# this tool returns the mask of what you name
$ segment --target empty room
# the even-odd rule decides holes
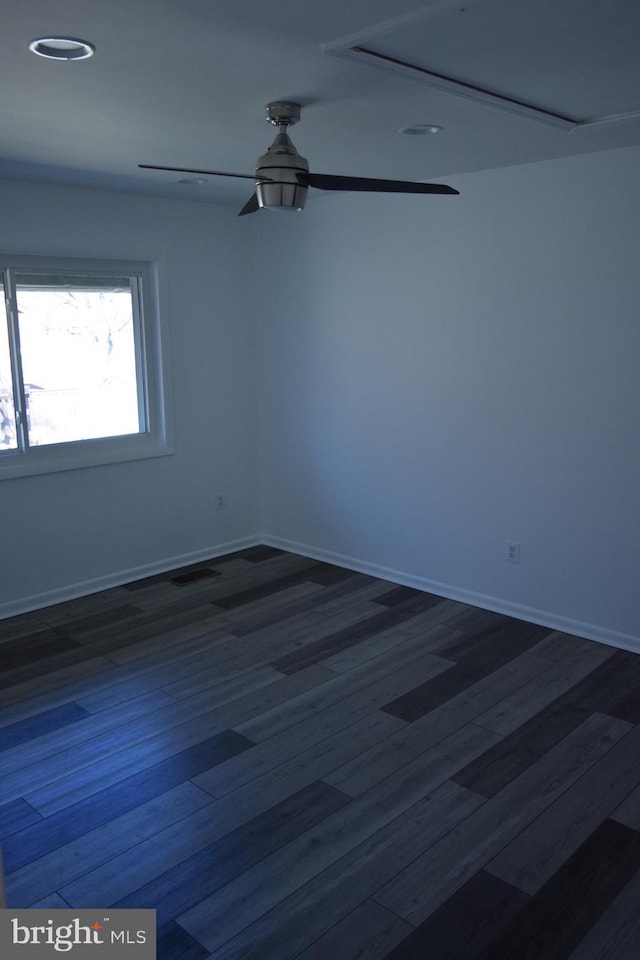
[[[0,263],[5,309],[0,327],[0,841],[5,909],[0,911],[1,957],[85,955],[97,944],[147,960],[638,960],[640,882],[640,320],[640,7],[631,0],[358,0],[309,3],[195,0],[24,0],[5,16],[0,41]]]

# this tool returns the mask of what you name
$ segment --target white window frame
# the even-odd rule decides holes
[[[136,347],[136,363],[139,395],[146,422],[144,432],[120,436],[82,440],[3,451],[0,455],[0,480],[163,456],[174,453],[168,397],[169,373],[166,359],[163,355],[160,304],[160,281],[158,263],[145,261],[0,255],[0,272],[20,273],[41,272],[56,275],[105,276],[125,276],[137,278],[134,286],[138,293],[134,298],[134,332]],[[8,295],[5,276],[5,310],[0,312],[0,322],[17,325],[12,299]]]

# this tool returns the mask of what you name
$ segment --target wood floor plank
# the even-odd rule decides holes
[[[37,678],[17,685],[10,690],[0,691],[0,728],[43,712],[48,709],[73,701],[76,695],[92,689],[92,685],[101,683],[100,678],[116,669],[115,663],[103,657],[97,657]]]
[[[396,647],[414,641],[422,641],[424,652],[435,651],[444,643],[458,635],[460,631],[453,631],[448,622],[453,614],[452,607],[456,606],[453,601],[444,601],[436,606],[401,623],[373,635],[323,659],[323,664],[339,672],[343,672],[356,667]]]
[[[61,669],[17,685],[9,691],[1,691],[0,696],[0,727],[1,727],[52,708],[75,700],[94,691],[118,682],[122,678],[118,671],[118,667],[112,660],[105,657],[95,657],[73,666]]]
[[[238,690],[244,682],[248,686],[254,677],[254,682],[269,676],[274,680],[283,676],[268,663],[268,656],[254,654],[241,641],[223,645],[225,649],[211,649],[197,658],[199,669],[195,669],[195,664],[182,662],[185,669],[174,671],[174,681],[165,680],[161,688],[175,699],[182,699],[206,692],[211,695],[213,690],[223,684],[229,684]],[[154,683],[159,674],[152,678]]]
[[[487,870],[496,876],[532,895],[538,891],[589,836],[612,812],[640,781],[640,727],[634,727],[542,814],[488,864]]]
[[[364,574],[354,574],[353,576],[318,595],[318,601],[315,608],[320,612],[329,615],[341,612],[354,603],[359,603],[364,600],[375,602],[377,597],[385,591],[387,584],[377,578]]]
[[[462,605],[462,608],[452,620],[452,624],[456,629],[460,629],[466,637],[471,638],[477,636],[478,632],[489,629],[494,627],[498,628],[506,625],[514,620],[506,615],[476,607],[472,607],[467,605]]]
[[[271,661],[280,653],[289,652],[329,632],[332,628],[332,619],[311,609],[260,628],[238,635],[220,631],[216,640],[208,646],[209,665],[208,669],[210,677],[223,663],[240,668],[260,665]],[[154,645],[148,640],[145,645],[137,644],[109,655],[120,663],[128,663],[144,654],[144,663],[149,663],[150,651],[157,650],[159,637]],[[371,607],[349,611],[337,618],[344,623],[355,622],[371,615]],[[221,620],[216,618],[215,623],[220,626]],[[229,623],[228,628],[237,626]]]
[[[286,764],[252,781],[239,799],[233,795],[214,801],[213,805],[184,818],[180,823],[159,832],[113,860],[110,867],[95,878],[103,904],[110,905],[201,850],[319,779],[323,773],[362,748],[389,732],[389,723],[399,722],[380,714],[380,723],[366,722],[349,729],[349,735],[334,744],[326,742]],[[106,803],[82,802],[69,809],[69,817],[58,815],[46,819],[43,826],[58,821],[57,829],[76,830],[80,818],[94,822],[106,807],[130,809],[135,804],[125,782],[112,790]],[[25,857],[23,841],[8,851],[14,860],[17,856]],[[42,845],[44,828],[35,839]],[[43,839],[52,838],[50,830]]]
[[[156,940],[156,949],[158,960],[204,960],[207,956],[207,951],[175,922],[171,922],[158,928]]]
[[[483,960],[512,960],[515,956],[520,960],[565,960],[593,926],[599,917],[640,869],[640,834],[608,819],[598,828],[535,896],[516,915],[511,922],[491,944]]]
[[[180,587],[162,578],[151,577],[146,581],[138,581],[141,585],[137,587],[132,583],[124,585],[124,589],[130,591],[130,598],[141,610],[150,611],[171,603],[172,600],[176,600],[179,596]],[[136,590],[132,598],[131,593]]]
[[[516,626],[509,624],[485,629],[468,638],[457,638],[439,648],[439,655],[452,661],[456,664],[448,674],[417,685],[409,691],[385,705],[384,710],[411,723],[435,709],[477,681],[490,674],[522,653],[530,649],[549,633],[546,629],[530,624]]]
[[[350,805],[287,845],[235,880],[230,882],[179,917],[179,923],[209,949],[214,950],[295,891],[296,887],[310,880],[421,800],[425,794],[439,786],[447,777],[450,761],[447,756],[440,765],[425,754],[371,789],[365,796],[354,799]]]
[[[527,903],[528,897],[517,889],[483,871],[479,871],[421,925],[416,928],[386,956],[383,960],[423,960],[431,955],[439,960],[477,960],[485,955],[490,944]]]
[[[130,603],[121,605],[109,607],[94,613],[86,614],[77,619],[73,619],[65,624],[65,632],[72,637],[79,637],[91,633],[97,629],[118,624],[124,621],[134,622],[136,618],[144,616],[144,612],[138,607]]]
[[[266,592],[261,598],[223,611],[225,618],[233,628],[233,632],[239,636],[264,626],[268,626],[301,612],[314,608],[326,593],[326,588],[309,580],[304,580],[274,594]]]
[[[423,752],[465,726],[486,710],[488,705],[518,689],[531,678],[547,668],[548,661],[528,651],[466,689],[430,713],[409,725],[405,723],[395,734],[349,761],[342,770],[336,771],[336,782],[342,782],[342,789],[358,793],[365,790]]]
[[[195,747],[154,765],[141,772],[124,778],[118,783],[87,799],[77,799],[65,809],[49,816],[35,824],[12,834],[2,843],[6,872],[11,873],[28,863],[37,860],[121,815],[183,783],[247,746],[246,742],[229,733],[200,743]]]
[[[282,655],[301,649],[323,638],[338,628],[360,624],[375,615],[377,609],[368,601],[364,600],[346,605],[339,610],[331,613],[322,612],[316,604],[308,611],[285,619],[281,622],[253,629],[243,637],[247,644],[252,645],[255,650],[267,643],[271,649],[271,661]],[[284,635],[287,639],[287,644],[281,644]]]
[[[283,620],[253,629],[241,637],[246,654],[252,651],[263,656],[265,651],[270,651],[269,662],[281,656],[302,648],[324,637],[336,629],[358,623],[375,615],[377,609],[369,601],[360,601],[335,613],[329,614],[321,612],[315,606]]]
[[[41,815],[36,812],[24,799],[20,798],[0,806],[0,840],[29,826],[42,820]]]
[[[31,909],[44,909],[48,910],[57,909],[69,909],[69,906],[59,894],[55,893],[32,905]]]
[[[640,786],[637,786],[627,797],[612,813],[612,819],[640,832]]]
[[[348,710],[357,704],[371,711],[382,705],[386,697],[394,695],[394,691],[405,690],[418,678],[434,677],[450,669],[451,663],[429,653],[420,657],[410,650],[408,658],[397,657],[397,662],[393,663],[393,657],[381,656],[364,669],[357,669],[338,676],[324,684],[322,690],[312,691],[285,704],[279,705],[253,719],[237,725],[236,729],[257,742],[264,741],[339,702],[342,710]]]
[[[166,572],[166,574],[150,578],[139,586],[129,585],[129,601],[142,606],[146,597],[152,601],[145,605],[151,610],[163,609],[168,613],[185,609],[188,601],[196,605],[197,601],[207,600],[213,603],[218,598],[255,586],[278,580],[281,576],[286,576],[309,566],[309,560],[290,554],[283,554],[258,565],[237,558],[225,561],[222,557],[208,564],[209,568],[219,574],[215,579],[200,580],[180,585],[172,582],[171,574],[180,575],[180,570]]]
[[[279,548],[272,547],[267,545],[258,545],[236,552],[232,557],[247,560],[254,564],[281,557],[284,552]]]
[[[114,904],[114,908],[138,908],[146,905],[157,911],[157,922],[161,925],[172,920],[193,904],[203,899],[284,845],[347,804],[350,798],[320,781],[316,781],[206,847]],[[71,889],[62,890],[65,898],[73,905],[85,903],[82,883]]]
[[[193,637],[170,643],[165,635],[160,642],[158,637],[145,655],[126,665],[118,664],[112,659],[112,655],[91,658],[73,666],[54,671],[17,685],[9,691],[0,691],[0,727],[70,701],[80,702],[84,698],[113,687],[113,704],[129,699],[132,693],[127,689],[119,696],[119,684],[138,680],[143,684],[145,675],[173,663],[177,672],[183,660],[187,661],[189,656],[205,655],[215,643],[209,631],[191,628]],[[223,635],[225,640],[231,639],[228,633]]]
[[[305,752],[319,743],[350,735],[346,732],[360,721],[365,720],[371,723],[378,723],[374,690],[367,688],[359,694],[312,714],[292,727],[286,729],[265,740],[255,743],[250,749],[245,762],[233,762],[234,758],[222,765],[220,769],[214,768],[203,775],[198,782],[216,797],[221,797],[237,789],[270,770]],[[388,732],[395,731],[405,724],[395,719],[393,727],[385,726]]]
[[[521,653],[548,637],[551,632],[548,628],[502,616],[497,622],[474,631],[467,631],[462,638],[458,638],[442,648],[442,654],[458,663],[467,665],[471,671],[475,672],[477,660],[483,665],[488,649]]]
[[[165,632],[198,623],[202,624],[208,621],[212,614],[220,616],[220,611],[214,607],[209,597],[201,599],[198,605],[193,604],[190,598],[184,598],[171,605],[156,611],[142,613],[134,620],[129,620],[120,624],[117,629],[109,625],[95,629],[85,636],[78,638],[78,642],[87,648],[88,654],[114,651],[124,647],[142,643],[146,640],[150,640],[152,645],[160,629]]]
[[[116,706],[124,705],[143,696],[158,697],[158,703],[164,698],[165,705],[176,699],[160,689],[167,684],[198,672],[206,658],[196,653],[196,656],[184,658],[188,661],[186,666],[182,660],[177,663],[141,674],[132,680],[123,680],[119,683],[112,683],[76,699],[76,703],[89,713],[101,713],[105,710],[113,710]]]
[[[606,910],[601,915],[576,948],[570,954],[568,960],[637,960],[640,940],[640,912],[637,907],[640,900],[640,870],[638,870]]]
[[[201,900],[199,893],[206,889],[215,890],[225,883],[225,875],[232,878],[262,860],[274,848],[321,822],[347,805],[350,799],[335,789],[316,782],[285,801],[278,808],[274,808],[213,844],[202,848],[192,858],[186,859],[156,880],[154,888],[158,895],[153,904],[160,911],[159,922],[164,923],[180,912],[175,905],[182,902],[181,897],[186,894],[190,904],[191,895]],[[117,859],[112,858],[107,864],[85,873],[77,882],[61,887],[60,894],[73,906],[99,906],[106,902],[113,907],[114,885],[122,886]],[[139,903],[146,898],[142,891],[130,893],[126,903]],[[193,866],[201,862],[206,865],[206,871],[193,876]]]
[[[0,688],[9,688],[30,680],[36,680],[51,673],[106,654],[121,654],[120,648],[123,643],[123,634],[127,633],[128,643],[150,639],[155,643],[160,625],[156,617],[134,630],[117,631],[107,628],[103,639],[86,643],[68,640],[56,645],[58,652],[33,660],[26,660],[21,665],[5,670],[0,676]],[[161,624],[168,629],[206,622],[212,610],[211,604],[203,606],[184,609],[172,617],[165,617]]]
[[[38,784],[58,779],[95,762],[96,755],[105,758],[149,739],[164,736],[168,746],[167,732],[182,727],[190,738],[190,728],[183,725],[199,718],[205,734],[218,732],[279,702],[335,676],[319,666],[305,673],[298,683],[278,679],[238,697],[229,704],[218,704],[225,695],[222,691],[207,690],[181,701],[171,698],[169,704],[157,709],[155,692],[131,701],[114,712],[91,715],[77,721],[81,726],[69,725],[28,743],[23,750],[9,749],[4,754],[4,790],[6,796],[22,786],[23,793],[38,788]],[[149,707],[134,726],[129,722],[133,718],[138,717],[140,700]],[[67,754],[70,747],[75,747],[72,758]]]
[[[347,613],[352,606],[357,606],[360,616],[353,619],[360,619],[373,613],[363,602],[352,599],[352,590],[351,581],[341,582],[334,586],[324,587],[308,581],[303,584],[306,595],[302,595],[301,587],[297,589],[298,596],[291,600],[292,590],[288,591],[286,596],[281,597],[278,605],[263,601],[229,611],[225,611],[224,615],[236,634],[241,637],[261,629],[275,628],[299,614],[312,613],[314,621],[321,622],[324,617],[335,616],[343,610]],[[328,603],[330,597],[336,604],[339,598],[342,604],[334,610],[325,610],[325,597]]]
[[[419,598],[425,596],[423,592],[407,586],[397,586],[379,596],[376,602],[380,604],[391,608],[404,603],[405,601]],[[434,597],[434,604],[439,603],[442,598],[434,595],[426,595]]]
[[[353,960],[354,956],[361,960],[383,960],[394,946],[406,937],[413,928],[409,925],[373,901],[367,900],[322,936],[309,948],[299,955],[299,960],[325,960],[330,957],[334,960]]]
[[[426,594],[420,599],[410,599],[375,614],[359,624],[340,629],[297,651],[279,658],[272,663],[275,667],[285,673],[295,672],[358,643],[364,639],[407,620],[416,614],[435,606],[441,600]]]
[[[123,644],[116,649],[109,651],[109,658],[119,665],[125,665],[140,661],[147,664],[150,658],[158,656],[160,650],[180,656],[195,642],[204,641],[209,647],[233,639],[233,635],[222,622],[221,616],[208,605],[206,616],[189,623],[164,629],[165,624],[160,625],[157,633],[145,639]]]
[[[41,618],[39,612],[21,614],[0,620],[0,644],[46,630],[51,625]]]
[[[312,581],[327,587],[351,580],[356,574],[349,569],[328,563],[323,563],[320,568],[312,576]]]
[[[551,660],[560,660],[573,659],[596,649],[610,651],[612,656],[616,648],[577,636],[554,630],[541,643],[538,648],[540,652]]]
[[[375,895],[375,899],[411,923],[420,924],[511,841],[523,829],[546,809],[591,766],[631,729],[630,724],[599,714],[594,714],[434,847],[427,856],[419,857]]]
[[[66,727],[90,715],[88,711],[76,703],[62,705],[29,718],[15,722],[0,729],[0,752],[1,752],[33,739],[42,733]]]
[[[487,796],[493,796],[544,752],[553,744],[576,728],[585,718],[597,711],[633,722],[636,714],[637,687],[640,682],[640,656],[616,651],[613,655],[592,670],[572,687],[521,725],[490,751],[456,776],[459,783]]]
[[[274,595],[287,588],[296,584],[311,580],[314,574],[322,569],[322,563],[291,554],[284,554],[254,566],[241,574],[222,578],[216,583],[208,586],[206,595],[220,609],[230,610],[247,603],[251,603],[267,595]],[[199,584],[195,590],[199,593]],[[188,589],[194,593],[194,587]]]
[[[521,774],[532,764],[556,744],[560,742],[590,716],[588,709],[576,709],[572,704],[562,704],[555,701],[548,710],[541,711],[499,742],[490,750],[456,775],[457,782],[488,797],[494,796]]]
[[[292,586],[296,586],[307,581],[313,582],[312,578],[318,571],[318,565],[315,561],[296,571],[280,577],[276,580],[252,586],[237,592],[220,596],[215,599],[216,606],[224,610],[230,610],[250,604],[265,597],[271,600],[275,594],[285,591]]]
[[[190,783],[184,782],[138,805],[131,810],[63,845],[7,875],[6,882],[8,902],[15,908],[29,908],[34,902],[59,891],[70,906],[73,902],[61,889],[120,853],[135,846],[146,838],[153,835],[163,828],[179,821],[189,814],[211,804],[210,796]]]
[[[65,755],[77,745],[82,746],[88,741],[107,732],[129,727],[137,718],[150,716],[156,711],[176,701],[156,690],[129,701],[116,712],[106,711],[98,715],[88,715],[71,725],[56,728],[25,743],[5,751],[1,758],[4,778],[14,771],[24,771],[30,766],[37,764],[58,755],[58,763],[64,767]]]
[[[477,723],[505,736],[511,733],[554,701],[562,694],[570,690],[577,682],[585,677],[613,654],[613,649],[594,644],[567,657],[554,661],[546,671],[531,680],[527,685],[497,704],[477,719]]]
[[[282,679],[283,675],[269,665],[262,665],[243,670],[237,668],[230,673],[219,667],[212,677],[208,676],[203,686],[202,671],[196,678],[192,675],[187,678],[174,681],[163,687],[163,693],[174,699],[183,700],[208,690],[212,697],[212,705],[222,705],[269,684]]]
[[[426,850],[480,805],[484,800],[448,781],[426,796],[300,887],[270,910],[214,952],[215,960],[289,960],[327,933],[353,910],[364,903],[380,884],[391,877],[401,865],[409,863],[415,856]]]
[[[429,748],[424,749],[416,754],[433,763],[433,769],[440,769],[448,771],[442,779],[450,779],[467,762],[464,758],[483,754],[499,737],[490,731],[485,731],[492,738],[482,735],[483,728],[470,723]],[[348,764],[328,775],[325,780],[349,795],[355,797],[360,796],[384,779],[397,771],[401,771],[407,762],[407,756],[399,751],[394,751],[394,763],[388,763],[383,768],[369,767],[358,758],[357,764]]]
[[[48,606],[38,611],[38,615],[51,626],[63,626],[71,620],[103,610],[107,610],[111,607],[132,602],[131,596],[125,588],[120,586],[106,589]]]
[[[297,745],[289,743],[288,734],[279,753],[276,740],[250,748],[252,764],[243,764],[227,761],[221,765],[220,775],[215,767],[194,778],[194,782],[218,798],[228,796],[233,803],[233,791],[244,788],[241,795],[244,803],[262,803],[261,795],[280,798],[289,785],[297,790],[314,779],[325,779],[330,772],[372,745],[379,743],[397,731],[403,722],[378,712],[367,714],[350,724],[344,723],[323,726],[318,735],[305,738],[302,732],[297,738]],[[314,732],[319,729],[315,724]]]
[[[321,623],[325,617],[338,627],[362,620],[379,612],[379,608],[369,601],[381,589],[378,581],[371,584],[371,578],[361,575],[355,575],[346,580],[342,580],[330,586],[324,586],[308,581],[295,588],[298,593],[304,589],[306,595],[296,599],[289,599],[293,592],[293,587],[286,591],[286,595],[254,602],[229,611],[224,612],[238,637],[261,629],[276,626],[302,613],[312,611]],[[323,635],[332,631],[327,629]]]
[[[103,771],[104,761],[100,762],[98,771],[92,767],[70,785],[67,778],[28,796],[29,802],[39,813],[48,816],[74,804],[85,797],[101,792],[104,801],[104,791],[116,786],[125,780],[127,789],[131,795],[141,797],[155,794],[163,784],[165,788],[191,778],[251,746],[251,742],[230,730],[205,738],[194,734],[194,743],[179,750],[160,750],[144,753],[144,765],[137,754],[133,754],[133,762],[123,765],[119,761],[115,767],[115,774],[110,770]]]
[[[180,643],[179,648],[173,647],[163,649],[164,656],[162,658],[149,654],[125,665],[118,665],[117,669],[98,683],[94,683],[90,692],[75,697],[75,701],[91,713],[100,712],[138,696],[145,691],[159,690],[170,683],[189,677],[206,670],[215,656],[214,652],[220,644],[233,642],[228,635],[212,637],[208,634],[200,634],[191,640]]]
[[[159,960],[413,960],[570,960],[637,960],[640,814],[640,656],[274,548],[261,546],[206,560],[0,622],[0,828],[6,872],[21,904],[51,910],[92,902],[102,908],[139,902],[159,910]]]
[[[213,578],[221,575],[220,572],[207,568],[199,568],[191,571],[181,573],[171,578],[171,582],[177,585],[181,586],[205,579]]]
[[[151,724],[156,728],[150,736],[144,736],[142,721],[135,728],[114,732],[89,742],[66,766],[75,766],[73,773],[65,774],[64,758],[57,755],[42,763],[33,765],[26,770],[10,775],[11,789],[20,791],[38,811],[47,816],[118,783],[131,775],[140,774],[164,761],[172,763],[176,757],[219,737],[231,738],[230,724],[260,712],[266,703],[283,701],[324,681],[326,673],[322,668],[314,667],[300,674],[298,683],[293,682],[295,678],[284,678],[250,693],[239,699],[204,713],[197,713],[198,723],[190,719],[174,725],[174,717],[169,717],[163,731],[156,729],[162,725],[158,722]],[[28,782],[41,784],[33,790],[27,789]],[[100,739],[102,752],[94,753],[95,746]],[[165,711],[155,711],[154,721]],[[245,744],[247,739],[236,734]],[[4,787],[10,796],[9,786]]]
[[[29,665],[33,666],[40,661],[46,661],[55,655],[70,652],[78,652],[79,643],[57,627],[48,627],[43,630],[20,638],[20,643],[15,643],[8,645],[3,645],[2,652],[0,678],[0,685],[4,687],[12,682],[12,677]]]

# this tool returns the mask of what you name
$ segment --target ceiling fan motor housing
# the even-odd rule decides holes
[[[300,116],[300,108],[298,104],[282,102],[267,105],[266,114],[269,121],[278,127],[278,132],[268,151],[257,160],[256,177],[264,177],[268,180],[258,180],[256,184],[256,192],[258,203],[261,208],[299,211],[303,209],[307,198],[308,187],[299,182],[298,174],[308,174],[309,168],[308,161],[298,153],[287,133],[287,127],[298,121]]]

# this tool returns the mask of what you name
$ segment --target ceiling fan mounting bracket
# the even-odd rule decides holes
[[[296,124],[300,119],[300,115],[301,109],[300,104],[287,101],[277,101],[266,104],[266,119],[275,126],[287,126]]]

